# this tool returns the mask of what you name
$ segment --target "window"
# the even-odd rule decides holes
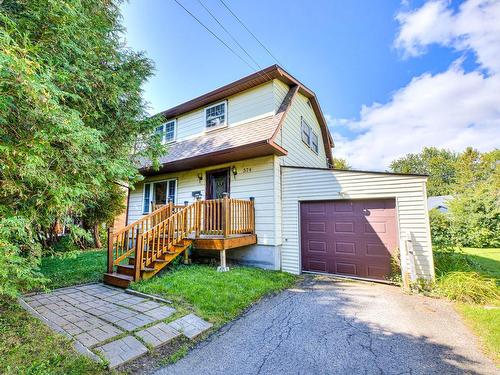
[[[165,204],[169,201],[175,203],[176,199],[176,194],[177,180],[173,179],[172,180],[168,180],[149,183],[144,183],[143,206],[143,213],[146,214],[150,213],[153,205],[161,205]]]
[[[314,132],[312,130],[311,135],[311,142],[310,146],[312,150],[316,153],[318,153],[318,135]]]
[[[305,144],[309,146],[310,145],[310,141],[311,127],[307,124],[303,118],[301,120],[301,127],[302,139]]]
[[[302,117],[301,120],[301,133],[302,141],[310,148],[317,154],[319,149],[318,144],[319,144],[319,140],[318,136],[306,122]]]
[[[165,143],[173,142],[175,140],[176,130],[176,119],[169,121],[165,123],[156,128],[156,133],[161,135],[162,142]]]
[[[206,128],[211,129],[221,127],[226,125],[226,102],[224,101],[211,106],[205,108],[205,114]]]

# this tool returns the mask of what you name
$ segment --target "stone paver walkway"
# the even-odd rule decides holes
[[[97,283],[58,289],[49,293],[26,296],[22,299],[24,307],[41,319],[53,329],[75,339],[75,348],[95,359],[97,358],[92,352],[99,353],[107,359],[111,368],[115,367],[145,354],[148,350],[145,344],[155,347],[165,344],[182,334],[192,339],[213,325],[192,314],[182,317],[167,324],[162,321],[168,318],[177,311],[164,303],[158,302],[146,297],[141,297],[128,293],[123,290]]]

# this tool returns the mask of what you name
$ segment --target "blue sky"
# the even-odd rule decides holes
[[[435,100],[453,100],[449,95],[457,95],[464,100],[463,93],[469,86],[453,87],[443,84],[444,93],[430,94],[417,85],[435,87],[441,77],[448,83],[461,77],[471,85],[496,77],[496,72],[479,58],[482,52],[477,44],[462,46],[457,41],[473,34],[475,30],[462,30],[457,26],[463,23],[459,17],[480,26],[486,21],[475,13],[472,5],[460,2],[386,1],[247,1],[225,0],[229,6],[272,52],[287,70],[317,94],[337,144],[334,154],[348,158],[354,166],[384,169],[391,160],[407,151],[415,152],[426,144],[461,149],[465,144],[463,139],[452,142],[436,142],[439,131],[419,138],[416,145],[410,142],[415,129],[426,129],[430,110],[437,110],[421,102],[422,96],[435,95]],[[143,50],[155,62],[156,74],[145,87],[145,95],[154,112],[166,109],[249,74],[254,71],[230,52],[172,0],[131,0],[122,6],[127,43],[132,49]],[[276,63],[237,22],[217,0],[200,0],[215,14],[262,67]],[[383,135],[381,129],[392,125],[404,133],[404,145],[389,153],[379,149],[375,158],[357,156],[359,148],[369,146],[374,142],[398,143],[398,138]],[[196,0],[178,0],[243,56],[246,57]],[[477,108],[490,116],[468,119],[463,126],[472,127],[498,119],[499,107]],[[404,100],[409,103],[415,102],[415,108],[395,108]],[[475,147],[490,149],[495,146],[490,141]],[[481,31],[482,35],[496,31],[494,25]],[[459,130],[450,124],[449,135]],[[406,98],[413,90],[419,98]],[[412,123],[408,121],[404,113],[412,113]],[[482,139],[480,128],[473,140]],[[446,114],[437,113],[436,118],[442,119]],[[461,114],[450,114],[450,121]]]

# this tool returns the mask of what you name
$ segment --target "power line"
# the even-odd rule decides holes
[[[219,25],[231,38],[240,48],[252,61],[259,69],[260,70],[262,70],[262,68],[259,64],[247,51],[238,41],[224,26],[210,10],[205,6],[201,0],[197,0],[200,4],[210,15]]]
[[[213,36],[220,42],[225,46],[236,56],[253,70],[256,68],[252,66],[235,51],[223,40],[218,36],[202,22],[192,13],[177,0],[173,0],[182,8],[192,17],[202,26]]]
[[[283,66],[273,54],[264,45],[250,30],[242,21],[229,7],[224,1],[225,0],[219,0],[223,5],[236,19],[248,32],[266,51],[279,65]]]

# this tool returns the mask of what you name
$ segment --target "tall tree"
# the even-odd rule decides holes
[[[457,180],[456,163],[458,157],[456,153],[448,150],[431,147],[425,147],[420,153],[414,154],[410,153],[394,161],[390,164],[390,168],[393,172],[402,173],[428,174],[427,192],[429,196],[444,195],[451,194]]]
[[[165,152],[157,136],[151,136],[158,119],[148,119],[146,104],[142,97],[141,85],[152,75],[152,64],[142,53],[129,50],[123,43],[123,31],[119,9],[120,1],[108,0],[4,0],[0,5],[0,245],[0,261],[10,275],[27,275],[35,266],[40,253],[40,244],[47,245],[55,221],[69,215],[95,219],[98,215],[91,210],[107,210],[107,204],[116,201],[116,182],[133,182],[140,178],[136,168],[137,158],[148,157],[157,163],[158,156]],[[0,276],[0,293],[15,290],[17,282],[23,284],[22,278]],[[16,271],[24,267],[26,273]],[[31,273],[26,280],[37,275]]]

